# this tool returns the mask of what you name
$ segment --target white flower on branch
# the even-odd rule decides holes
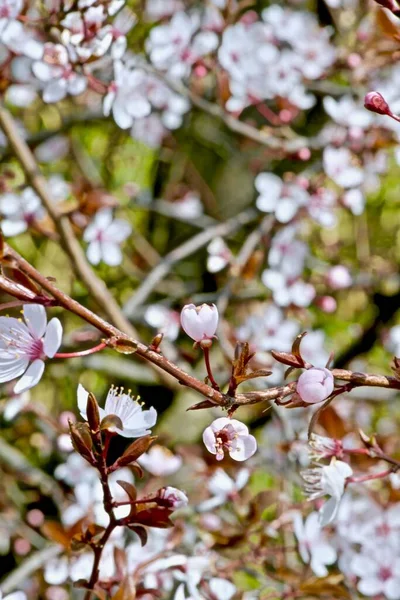
[[[89,243],[87,250],[87,256],[91,264],[97,265],[101,261],[110,266],[118,266],[122,261],[122,253],[119,245],[131,234],[132,229],[130,225],[127,221],[120,219],[113,219],[113,215],[110,209],[105,208],[97,212],[93,220],[84,231],[83,240]]]
[[[39,198],[31,188],[27,187],[19,195],[15,193],[6,193],[0,196],[0,212],[3,217],[1,224],[1,229],[4,235],[8,237],[20,234],[26,231],[31,224],[42,219],[45,213],[44,209]]]
[[[239,470],[234,480],[221,468],[217,468],[208,482],[208,489],[214,497],[201,502],[196,509],[202,512],[211,510],[219,506],[236,497],[239,491],[245,487],[249,479],[250,471],[245,468]]]
[[[174,455],[169,449],[159,445],[153,445],[148,452],[141,455],[138,460],[138,463],[154,476],[166,476],[174,473],[179,470],[182,464],[182,459],[179,455]]]
[[[45,308],[39,304],[24,305],[23,312],[25,323],[21,320],[11,317],[0,317],[0,384],[22,376],[13,389],[15,393],[19,394],[35,386],[41,379],[45,365],[44,361],[46,357],[53,358],[61,343],[63,330],[59,319],[53,317],[47,325],[47,318]]]
[[[203,304],[200,306],[196,306],[193,304],[189,304],[184,306],[181,312],[181,325],[187,335],[197,342],[200,342],[204,340],[212,340],[214,337],[217,329],[219,317],[217,308],[213,303],[211,306],[207,304]]]
[[[124,393],[120,388],[111,387],[108,393],[104,409],[99,407],[100,417],[102,419],[107,416],[114,415],[120,419],[123,427],[121,428],[116,427],[115,430],[119,435],[129,438],[135,438],[144,436],[151,433],[150,428],[155,425],[157,418],[157,411],[152,407],[148,410],[143,410],[142,405],[128,393]],[[80,383],[77,391],[78,407],[82,417],[86,420],[87,416],[86,409],[87,407],[88,393]]]
[[[215,420],[203,431],[203,441],[208,451],[215,455],[218,461],[223,460],[225,452],[228,452],[231,458],[237,461],[243,461],[253,456],[257,449],[257,443],[255,437],[249,433],[248,427],[236,419],[231,419],[222,417]]]
[[[319,518],[321,527],[330,523],[335,519],[345,487],[346,479],[352,475],[353,471],[351,467],[346,463],[332,458],[330,465],[319,465],[306,470],[302,472],[302,476],[305,482],[305,490],[308,495],[310,500],[314,500],[329,494],[330,499],[324,504],[320,510]]]
[[[328,542],[322,530],[319,521],[319,517],[317,512],[313,512],[303,521],[300,513],[296,512],[294,516],[294,530],[299,546],[299,552],[303,562],[310,565],[312,570],[317,577],[323,577],[329,573],[325,565],[331,565],[336,561],[337,555],[336,551]]]

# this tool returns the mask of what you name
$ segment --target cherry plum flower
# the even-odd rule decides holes
[[[294,516],[294,531],[298,542],[300,555],[304,563],[309,563],[314,574],[318,577],[324,577],[329,573],[325,565],[331,565],[336,561],[337,555],[336,551],[328,542],[321,528],[317,511],[313,512],[303,521],[300,514],[297,511]]]
[[[260,173],[255,180],[255,186],[260,195],[258,197],[256,201],[257,208],[264,212],[271,213],[275,213],[276,219],[282,223],[287,223],[294,217],[300,207],[306,205],[309,200],[309,193],[299,185],[295,184],[286,184],[276,175],[272,173]]]
[[[53,358],[61,344],[62,336],[62,326],[58,318],[52,318],[48,324],[45,308],[40,305],[32,304],[23,306],[24,321],[11,317],[0,316],[0,384],[22,376],[14,387],[14,393],[19,394],[35,386],[41,379],[45,366],[45,357]]]
[[[218,324],[218,311],[215,305],[202,304],[201,306],[196,306],[193,304],[189,304],[184,306],[181,312],[181,324],[186,334],[196,342],[200,342],[206,340],[212,340],[215,336]]]
[[[305,482],[305,491],[309,496],[309,500],[314,500],[326,495],[330,496],[329,500],[322,506],[319,512],[319,522],[322,527],[334,521],[338,511],[341,499],[343,495],[345,487],[346,479],[353,474],[352,468],[345,462],[338,460],[334,457],[331,461],[329,465],[318,465],[302,472],[302,476]]]
[[[203,441],[208,451],[215,455],[218,461],[223,460],[225,452],[228,452],[231,458],[237,461],[243,461],[253,456],[257,449],[257,443],[255,437],[250,434],[247,426],[237,420],[222,417],[215,420],[203,431]]]
[[[143,70],[131,68],[120,61],[114,61],[114,80],[109,87],[108,92],[105,97],[103,103],[103,111],[105,116],[110,115],[111,111],[116,124],[123,129],[127,129],[133,126],[136,119],[141,119],[148,116],[151,111],[151,107],[146,90],[146,85],[147,77]]]
[[[336,148],[329,146],[325,148],[323,155],[323,164],[326,174],[338,185],[346,189],[359,186],[364,181],[364,175],[362,169],[353,165],[353,157],[350,151],[346,148]]]
[[[230,499],[235,498],[240,490],[244,488],[249,479],[250,471],[245,468],[240,469],[237,474],[235,479],[233,479],[221,468],[217,468],[208,482],[208,489],[212,496],[212,497],[200,503],[197,508],[200,512],[209,511],[225,503]]]
[[[99,407],[100,418],[104,419],[105,416],[114,415],[118,417],[122,424],[122,428],[115,427],[115,431],[120,435],[127,438],[136,438],[151,434],[150,428],[155,425],[157,418],[157,411],[152,407],[148,410],[143,410],[142,405],[129,394],[124,393],[122,389],[111,387],[108,393],[104,409]],[[88,391],[79,383],[77,395],[78,403],[78,408],[82,417],[87,420],[87,411]]]
[[[312,404],[321,402],[330,396],[334,388],[334,379],[332,374],[327,368],[312,368],[303,372],[300,376],[298,381],[296,390],[302,400],[308,404]]]
[[[154,476],[165,476],[170,475],[179,470],[182,464],[182,457],[175,455],[168,449],[159,445],[153,445],[148,452],[141,455],[138,460],[138,463]]]
[[[33,73],[40,81],[44,83],[43,100],[47,103],[51,103],[60,101],[68,95],[76,96],[84,92],[87,86],[87,80],[85,76],[77,73],[73,70],[67,50],[63,45],[59,44],[47,43],[44,50],[43,59],[33,63],[32,68]]]
[[[400,557],[395,553],[391,547],[379,546],[371,549],[367,552],[355,555],[350,566],[352,573],[360,578],[357,587],[360,593],[366,596],[372,596],[376,597],[382,594],[389,600],[400,600]]]
[[[20,195],[13,193],[6,193],[0,196],[0,212],[3,217],[1,224],[1,229],[4,235],[8,237],[20,234],[26,231],[31,224],[43,218],[45,213],[39,198],[31,188],[27,187],[22,191]]]
[[[89,243],[87,250],[87,256],[90,263],[96,265],[101,261],[110,266],[118,266],[122,261],[122,253],[119,245],[130,235],[132,230],[130,225],[127,221],[120,219],[113,219],[113,215],[111,209],[105,208],[98,211],[93,220],[84,231],[83,240]]]

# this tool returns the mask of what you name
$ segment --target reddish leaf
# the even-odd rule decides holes
[[[137,534],[141,542],[142,547],[143,546],[147,543],[148,535],[147,531],[144,527],[137,525],[132,525],[128,527]]]

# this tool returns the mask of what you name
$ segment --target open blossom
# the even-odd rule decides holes
[[[182,457],[175,455],[168,449],[159,445],[153,445],[147,453],[142,454],[138,460],[138,463],[154,476],[166,476],[176,472],[182,466]]]
[[[19,195],[14,193],[6,193],[0,197],[0,212],[3,217],[1,224],[1,229],[5,236],[9,237],[20,234],[26,231],[31,224],[43,218],[45,213],[39,198],[31,188],[27,187]]]
[[[317,577],[323,577],[327,575],[328,571],[325,565],[331,565],[336,561],[337,555],[336,551],[328,542],[323,531],[321,529],[317,512],[313,512],[303,521],[301,516],[298,512],[294,516],[294,531],[298,542],[300,555],[305,564],[310,564],[312,570]]]
[[[303,401],[310,404],[321,402],[330,396],[334,388],[334,379],[332,374],[327,368],[312,368],[303,372],[298,381],[296,390]]]
[[[357,587],[362,595],[378,597],[382,594],[389,600],[400,600],[400,559],[390,546],[379,546],[378,548],[375,546],[367,552],[355,555],[350,565],[352,573],[360,578]]]
[[[243,461],[251,457],[257,451],[257,443],[255,437],[250,434],[247,426],[237,420],[223,417],[217,419],[203,431],[203,441],[208,451],[215,455],[218,461],[223,460],[225,452],[228,452],[232,459],[239,461]]]
[[[41,379],[45,365],[44,361],[46,357],[53,358],[61,344],[62,336],[62,325],[58,319],[53,317],[47,325],[47,318],[45,308],[40,305],[34,304],[30,305],[24,305],[23,310],[24,321],[11,317],[0,316],[0,384],[22,376],[13,389],[15,394],[19,394],[35,386]]]
[[[196,306],[193,304],[189,304],[184,306],[181,312],[181,325],[187,335],[197,342],[200,342],[204,340],[211,340],[215,335],[218,324],[218,311],[215,305],[202,304],[201,306]]]
[[[66,48],[60,44],[47,43],[45,46],[43,59],[33,63],[32,70],[34,74],[44,85],[43,98],[44,102],[49,103],[57,102],[65,98],[68,94],[74,96],[81,94],[87,87],[87,80],[85,76],[75,72],[71,63]]]
[[[237,474],[235,479],[233,479],[221,468],[217,468],[208,482],[208,489],[212,496],[212,497],[202,502],[197,506],[197,510],[202,512],[211,510],[225,503],[230,499],[234,499],[238,492],[245,487],[249,479],[250,471],[245,468],[240,469]]]
[[[364,181],[364,172],[358,167],[353,165],[353,157],[350,151],[346,148],[336,148],[329,146],[324,149],[323,156],[323,164],[326,174],[338,185],[346,189],[359,186]]]
[[[155,425],[157,418],[157,411],[152,407],[148,410],[144,410],[139,402],[118,388],[112,387],[108,393],[104,409],[99,407],[100,418],[102,419],[109,415],[115,415],[120,419],[123,427],[121,428],[116,427],[115,430],[119,435],[129,438],[135,438],[144,436],[150,433],[150,428]],[[79,383],[77,396],[78,398],[78,407],[82,417],[86,420],[87,416],[86,412],[88,397],[88,391]]]
[[[105,208],[97,212],[93,220],[85,230],[83,237],[84,241],[89,243],[87,250],[88,259],[92,264],[97,265],[101,261],[110,266],[118,266],[122,261],[122,253],[119,245],[130,235],[132,230],[130,225],[127,221],[120,219],[113,219],[112,210]]]
[[[300,186],[296,184],[286,184],[276,175],[272,173],[260,173],[255,180],[255,186],[260,195],[258,197],[256,203],[257,207],[262,211],[267,213],[274,212],[277,220],[282,223],[287,223],[294,217],[300,207],[307,205],[309,198],[308,192]]]
[[[320,508],[319,518],[321,527],[330,523],[335,519],[344,490],[346,479],[351,476],[353,472],[350,466],[346,463],[332,458],[330,465],[319,465],[306,470],[302,472],[303,479],[306,483],[305,490],[311,501],[329,494],[330,499]]]

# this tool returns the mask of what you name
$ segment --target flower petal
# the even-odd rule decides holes
[[[42,376],[44,371],[45,365],[43,361],[39,359],[33,361],[24,374],[17,383],[14,388],[14,393],[19,394],[35,386],[40,380]]]
[[[237,443],[235,449],[229,452],[231,458],[237,461],[242,461],[246,460],[252,456],[256,452],[257,448],[257,443],[255,437],[251,435],[241,436],[237,439]]]
[[[38,339],[42,338],[45,332],[47,323],[47,317],[45,308],[41,305],[35,304],[28,305],[23,305],[23,312],[25,321],[30,331],[35,338]]]
[[[81,384],[78,385],[77,396],[77,402],[79,411],[82,417],[86,420],[87,416],[86,410],[89,393],[88,392]]]
[[[58,318],[54,318],[50,320],[46,330],[43,341],[44,345],[44,351],[47,357],[53,358],[60,346],[61,345],[63,330],[61,323]]]

